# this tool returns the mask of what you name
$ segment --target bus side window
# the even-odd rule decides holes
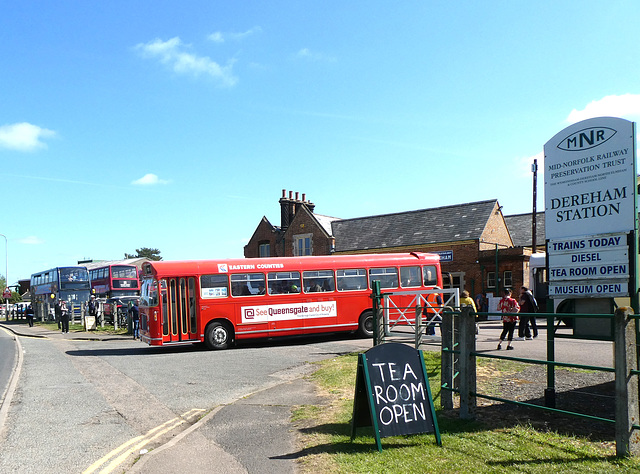
[[[333,272],[329,269],[324,271],[307,271],[303,272],[303,284],[305,292],[323,292],[334,291],[335,287]]]
[[[301,288],[300,273],[298,272],[272,272],[268,274],[268,290],[269,294],[278,294],[299,293]]]
[[[202,298],[220,298],[228,296],[228,275],[214,274],[212,275],[203,275],[200,277],[201,295]]]
[[[400,277],[403,288],[421,287],[420,267],[400,267]]]
[[[383,289],[398,288],[398,272],[397,268],[393,267],[389,267],[387,268],[375,268],[369,270],[369,277],[371,287],[374,280],[380,280],[380,288]]]
[[[424,286],[437,286],[437,275],[435,266],[424,266],[423,269],[423,280]]]
[[[368,289],[365,269],[349,269],[345,270],[337,270],[337,285],[338,291],[361,290],[366,290]]]
[[[265,282],[263,273],[258,273],[256,274],[237,274],[231,275],[232,296],[251,296],[264,294]]]

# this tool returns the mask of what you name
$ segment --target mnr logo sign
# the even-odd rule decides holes
[[[566,151],[580,151],[594,148],[605,143],[615,135],[617,131],[611,128],[605,127],[591,127],[575,132],[563,139],[557,146],[557,148]]]

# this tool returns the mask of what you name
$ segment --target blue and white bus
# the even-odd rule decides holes
[[[88,269],[82,266],[70,266],[68,267],[56,267],[45,271],[32,274],[30,285],[31,299],[36,318],[42,320],[53,319],[53,310],[56,300],[61,299],[67,301],[69,308],[79,311],[82,304],[88,301],[90,294],[90,283]]]

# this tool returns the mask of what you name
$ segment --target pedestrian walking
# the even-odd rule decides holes
[[[518,336],[527,340],[538,337],[538,330],[535,316],[531,316],[539,309],[531,291],[526,286],[522,286],[520,290],[520,297],[519,301],[520,309],[520,319],[518,329]]]
[[[513,350],[512,342],[515,329],[518,319],[519,304],[515,299],[511,297],[512,293],[510,289],[505,289],[503,298],[499,301],[497,309],[502,313],[503,330],[500,336],[500,341],[496,349],[500,351],[502,342],[507,338],[508,339],[507,350]]]
[[[139,317],[138,300],[135,300],[131,306],[128,311],[130,315],[132,323],[133,339],[139,339]]]
[[[62,333],[68,333],[69,331],[69,313],[66,301],[62,300],[60,300],[61,314],[60,318],[61,324],[61,329]]]
[[[26,309],[25,312],[26,317],[29,327],[33,327],[34,319],[34,312],[33,308],[31,304],[29,304]]]

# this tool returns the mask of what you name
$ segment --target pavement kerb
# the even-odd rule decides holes
[[[0,326],[18,336],[24,337],[43,338],[58,338],[71,340],[92,341],[113,341],[126,339],[130,339],[132,335],[122,335],[104,334],[106,335],[91,334],[84,331],[82,332],[71,332],[64,335],[59,331],[54,331],[38,327],[39,326],[29,327],[26,323],[22,324],[0,322]]]
[[[14,336],[14,340],[17,346],[17,351],[16,362],[12,370],[12,372],[8,386],[0,401],[0,438],[2,437],[4,429],[5,423],[12,400],[20,375],[23,362],[23,350],[19,338]],[[7,329],[2,326],[3,329]]]
[[[166,450],[174,447],[190,434],[199,429],[211,420],[219,411],[240,401],[282,385],[292,382],[294,380],[305,377],[317,369],[317,365],[310,363],[306,363],[298,367],[302,369],[299,375],[285,380],[274,382],[266,386],[238,397],[229,402],[215,406],[208,414],[164,444],[140,456],[139,460],[126,471],[132,473],[142,472],[142,469],[147,462],[153,462],[153,458]]]

